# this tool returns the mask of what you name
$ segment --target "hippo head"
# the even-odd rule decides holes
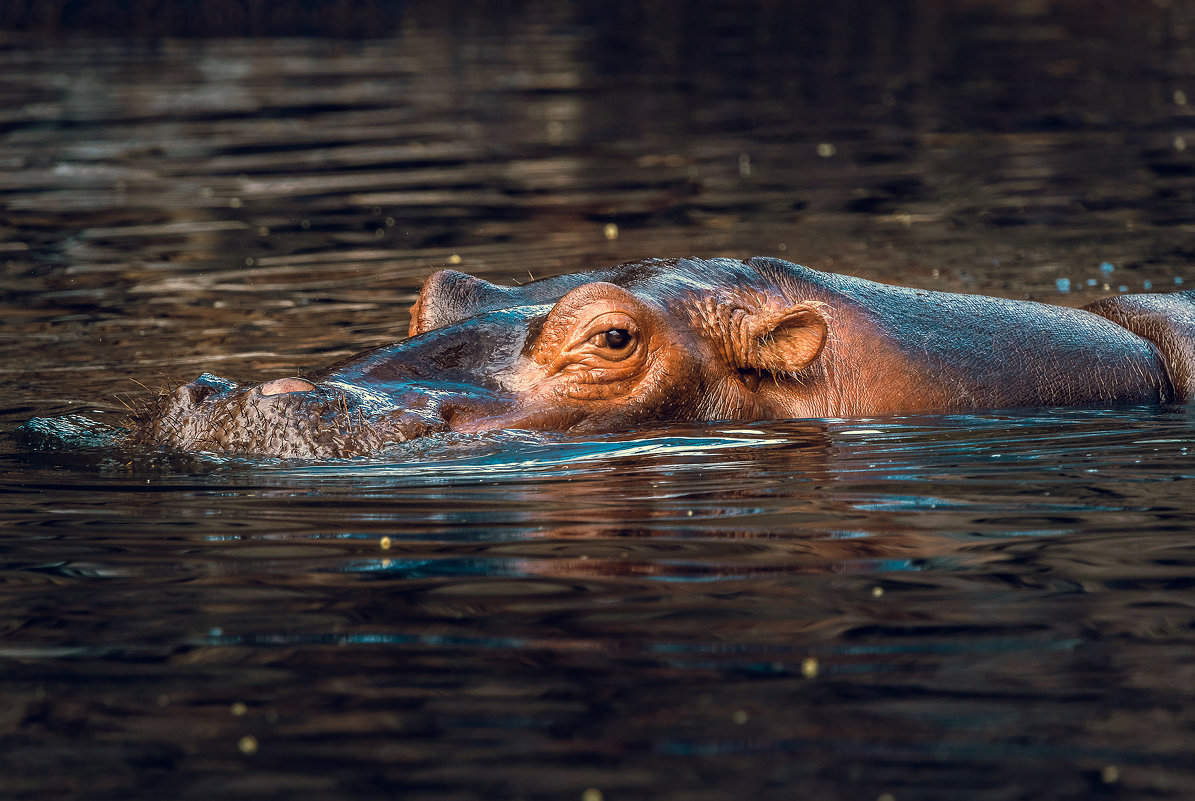
[[[358,456],[434,432],[473,433],[504,429],[587,432],[619,431],[655,422],[763,419],[804,416],[800,389],[818,386],[829,323],[825,305],[799,279],[801,268],[771,259],[653,260],[504,287],[449,270],[430,276],[412,310],[408,340],[374,348],[307,374],[243,386],[207,374],[154,400],[135,420],[129,436],[131,443],[219,453],[319,459]]]

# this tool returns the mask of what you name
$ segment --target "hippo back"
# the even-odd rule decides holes
[[[1152,343],[1160,353],[1174,391],[1176,401],[1186,403],[1195,398],[1195,289],[1167,294],[1139,294],[1106,298],[1084,307],[1088,311],[1111,320]]]

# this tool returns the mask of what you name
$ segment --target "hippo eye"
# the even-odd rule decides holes
[[[629,330],[621,328],[613,328],[604,332],[597,334],[591,338],[591,342],[598,347],[605,348],[617,351],[622,350],[629,346],[633,340],[633,336]]]

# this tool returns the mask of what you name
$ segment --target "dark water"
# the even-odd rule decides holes
[[[1187,409],[1040,410],[960,416],[689,426],[589,438],[505,434],[424,442],[378,460],[322,465],[202,460],[104,450],[29,452],[11,434],[27,418],[76,413],[114,424],[142,391],[211,370],[240,379],[287,374],[405,334],[408,306],[424,276],[445,263],[503,282],[649,256],[771,255],[891,282],[1078,304],[1102,295],[1195,282],[1195,9],[1185,3],[978,3],[648,5],[591,10],[563,3],[412,7],[379,39],[119,39],[9,32],[0,39],[0,590],[0,795],[5,798],[892,799],[1195,798],[1195,420]]]

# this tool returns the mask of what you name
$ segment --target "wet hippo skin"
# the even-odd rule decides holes
[[[433,274],[411,310],[410,339],[377,347],[302,376],[277,377],[260,384],[241,385],[207,374],[152,401],[130,426],[130,442],[195,451],[307,458],[352,457],[435,432],[516,429],[585,432],[619,431],[660,422],[840,417],[1034,406],[1101,406],[1189,401],[1195,389],[1195,303],[1191,292],[1112,297],[1084,309],[892,286],[809,269],[772,258],[649,260],[503,287],[450,270]]]

